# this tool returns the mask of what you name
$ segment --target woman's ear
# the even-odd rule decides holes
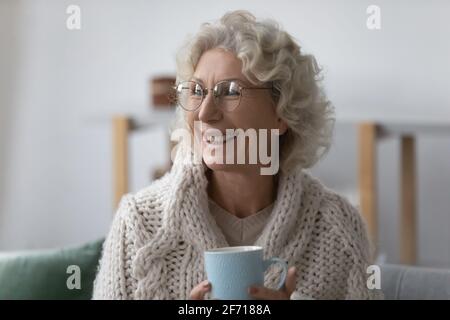
[[[286,122],[283,119],[279,118],[278,119],[278,124],[279,134],[282,135],[288,130],[288,126]]]

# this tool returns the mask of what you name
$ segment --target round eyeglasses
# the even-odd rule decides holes
[[[215,105],[219,108],[225,111],[234,111],[239,105],[244,91],[249,90],[272,89],[272,87],[244,87],[234,80],[225,80],[216,84],[212,90]],[[205,97],[211,89],[205,88],[199,83],[195,81],[183,81],[175,86],[177,101],[182,108],[187,111],[194,111],[198,109],[202,103]]]

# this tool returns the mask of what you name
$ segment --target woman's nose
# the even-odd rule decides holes
[[[211,121],[220,120],[221,116],[221,112],[217,106],[215,105],[214,96],[212,92],[209,92],[205,97],[202,102],[199,109],[198,118],[200,121],[207,122]]]

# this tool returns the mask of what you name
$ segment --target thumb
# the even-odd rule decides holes
[[[189,299],[192,300],[202,300],[204,299],[204,295],[211,289],[211,284],[207,281],[209,280],[205,280],[193,288],[190,294]]]
[[[289,295],[296,290],[296,277],[297,279],[296,270],[296,266],[289,268],[288,271],[285,284],[285,289],[286,291]]]

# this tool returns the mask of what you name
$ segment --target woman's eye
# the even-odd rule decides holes
[[[230,83],[228,87],[227,86],[226,95],[229,96],[239,96],[240,92],[239,91],[239,87],[238,85],[234,83]]]
[[[228,96],[237,96],[239,95],[239,91],[234,89],[230,88],[227,93]]]
[[[202,89],[198,86],[195,86],[193,89],[192,87],[191,94],[197,96],[202,96]]]

